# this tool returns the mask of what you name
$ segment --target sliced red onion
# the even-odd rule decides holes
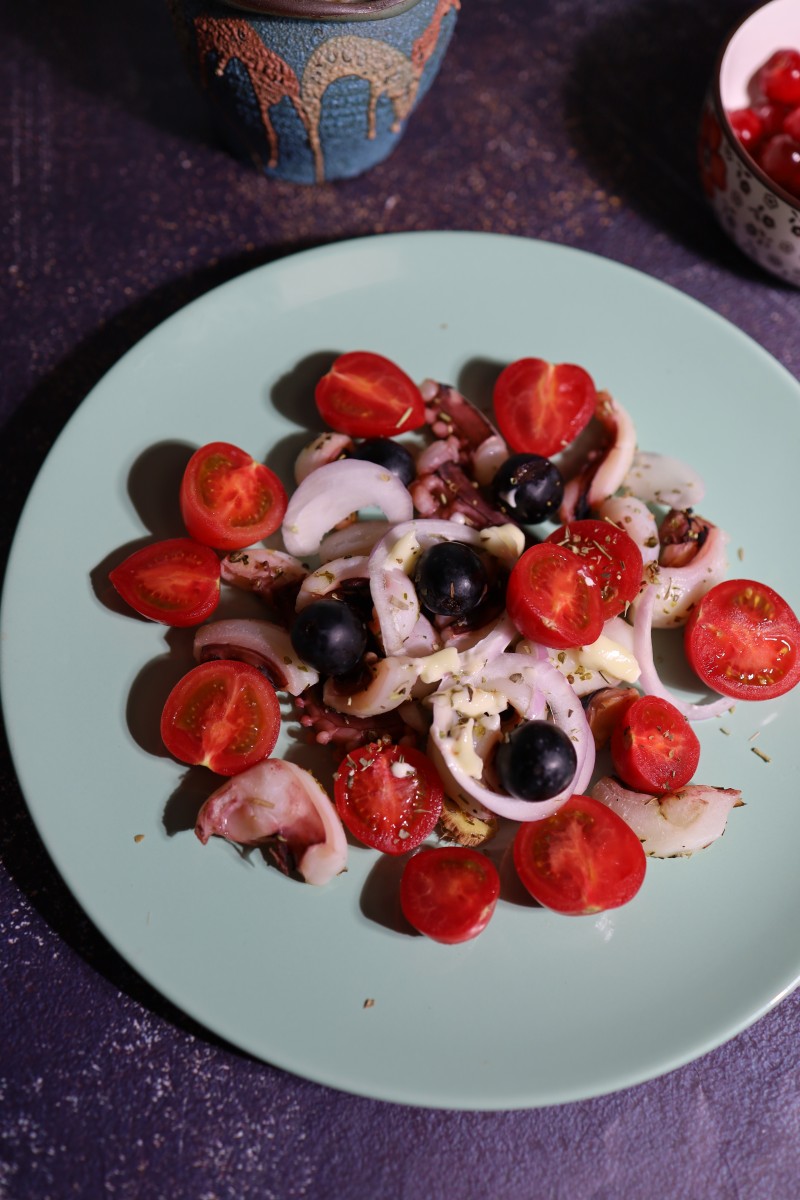
[[[366,556],[353,556],[345,558],[331,560],[306,576],[299,590],[296,602],[296,608],[298,612],[314,601],[321,599],[340,588],[344,584],[357,580],[366,580],[368,576],[368,560]]]
[[[634,613],[634,651],[641,670],[640,682],[645,693],[665,699],[671,703],[690,721],[715,718],[734,707],[733,699],[715,694],[715,700],[703,703],[686,702],[671,691],[662,682],[655,666],[652,639],[652,615],[657,596],[657,589],[651,585],[639,596]]]
[[[393,710],[407,702],[419,674],[413,658],[394,656],[389,658],[379,659],[368,667],[370,678],[368,684],[357,692],[345,689],[333,678],[328,679],[323,689],[323,701],[330,708],[338,712],[357,717],[373,717]]]
[[[316,554],[323,536],[351,513],[376,506],[391,524],[407,521],[413,516],[413,506],[408,490],[400,479],[377,464],[355,459],[341,459],[320,467],[311,473],[299,486],[289,501],[282,528],[284,544],[289,553],[298,556]]]
[[[470,675],[478,672],[499,655],[503,654],[511,644],[519,639],[519,631],[505,611],[501,616],[481,630],[474,631],[479,635],[472,644],[459,644],[458,649],[465,673]]]
[[[705,485],[701,476],[692,468],[677,459],[657,453],[637,451],[630,468],[623,481],[622,486],[629,489],[645,503],[655,503],[667,508],[682,509],[696,507],[705,494]]]
[[[443,520],[417,519],[394,524],[374,549],[369,560],[369,572],[371,593],[385,655],[390,656],[402,653],[413,655],[430,652],[424,648],[418,649],[419,637],[412,642],[412,632],[420,633],[420,607],[414,586],[402,563],[391,561],[390,552],[408,535],[412,533],[421,552],[438,541],[457,541],[474,546],[481,545],[478,531]],[[429,641],[430,624],[426,622],[427,630],[423,625],[424,641]]]
[[[204,803],[198,816],[194,832],[204,845],[214,835],[242,845],[263,845],[276,837],[287,844],[305,881],[310,884],[323,885],[346,869],[348,852],[346,836],[335,808],[328,796],[309,772],[285,760],[269,759],[231,778]]]
[[[335,432],[326,432],[319,435],[307,446],[302,449],[295,462],[294,471],[295,481],[298,485],[315,470],[322,466],[341,458],[344,453],[352,449],[354,444],[349,436]]]
[[[536,711],[536,691],[541,692],[555,721],[574,741],[577,757],[576,774],[570,786],[550,800],[532,803],[496,792],[464,770],[459,760],[459,737],[472,738],[473,718],[465,721],[453,707],[445,691],[433,697],[433,722],[428,748],[441,759],[457,798],[464,804],[472,803],[497,815],[522,822],[541,819],[557,811],[572,794],[582,792],[588,785],[594,768],[595,754],[594,743],[583,708],[571,687],[548,662],[532,661],[529,656],[513,654],[492,660],[487,670],[460,682],[491,690],[491,678],[499,681],[505,675],[507,666],[519,669],[508,671],[508,679],[519,673],[523,682],[523,692],[513,697],[527,706],[527,711]],[[503,657],[515,660],[510,664],[502,664]]]
[[[294,650],[288,633],[280,626],[264,620],[243,618],[214,621],[199,627],[194,640],[194,656],[199,661],[220,658],[234,659],[246,662],[262,670],[269,676],[275,687],[296,696],[318,681],[318,672],[299,658]]]
[[[718,527],[710,525],[708,535],[695,557],[687,565],[680,567],[649,567],[647,577],[656,591],[651,625],[656,628],[671,628],[685,624],[693,608],[709,589],[726,578],[728,567],[726,548],[729,541],[729,535]],[[633,602],[634,610],[642,603],[644,592]]]
[[[376,520],[359,520],[343,528],[326,534],[320,545],[318,553],[321,564],[353,555],[367,555],[390,528],[388,521]]]
[[[593,786],[591,794],[615,812],[629,825],[640,840],[647,855],[663,858],[687,856],[707,847],[724,834],[730,810],[742,804],[740,790],[691,784],[667,796],[654,796],[625,789],[615,778],[603,777]]]

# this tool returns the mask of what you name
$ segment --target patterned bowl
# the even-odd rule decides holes
[[[800,200],[771,180],[741,145],[726,114],[749,105],[748,86],[755,73],[777,49],[800,48],[800,0],[769,0],[743,18],[729,35],[718,58],[713,79],[704,104],[699,139],[700,178],[709,201],[720,222],[739,248],[760,266],[791,285],[800,286]]]
[[[453,31],[461,0],[236,0],[168,0],[189,65],[229,146],[270,176],[299,183],[317,183],[356,176],[387,157],[398,143],[409,116],[434,81]]]

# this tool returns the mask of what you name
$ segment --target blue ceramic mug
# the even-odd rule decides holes
[[[435,78],[453,32],[461,0],[256,0],[216,3],[199,0],[168,0],[192,71],[233,150],[257,164],[268,176],[303,183],[317,183],[356,176],[387,157],[400,140],[408,118]]]

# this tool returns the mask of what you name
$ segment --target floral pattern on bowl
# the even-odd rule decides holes
[[[745,161],[743,156],[724,135],[723,128],[713,106],[710,102],[703,112],[699,144],[699,168],[703,189],[722,226],[743,252],[765,269],[793,285],[800,286],[800,203],[791,205],[763,183]]]

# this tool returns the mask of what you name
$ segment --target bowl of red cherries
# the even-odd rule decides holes
[[[760,266],[791,285],[800,286],[800,0],[769,0],[747,15],[731,32],[721,50],[703,109],[699,138],[699,168],[703,189],[722,226],[741,249]]]

